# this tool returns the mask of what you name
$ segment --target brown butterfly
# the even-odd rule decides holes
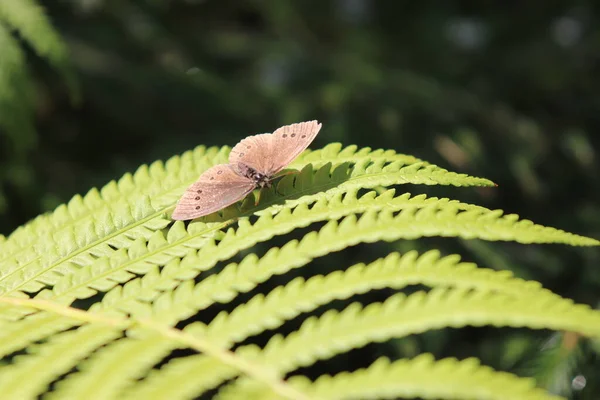
[[[231,151],[229,158],[229,164],[220,164],[212,167],[202,173],[198,180],[188,188],[179,201],[172,215],[173,220],[188,220],[207,215],[222,209],[242,199],[258,187],[270,187],[273,176],[287,166],[303,151],[309,146],[320,130],[322,125],[316,121],[308,121],[284,126],[276,130],[271,134],[259,134],[247,137],[238,143]]]

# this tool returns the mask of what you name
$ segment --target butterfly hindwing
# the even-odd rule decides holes
[[[242,199],[246,196],[255,188],[255,184],[252,180],[237,174],[229,164],[221,164],[212,167],[204,172],[195,183],[188,187],[178,203],[172,215],[172,219],[177,220],[188,220],[198,218],[212,213],[222,209]]]

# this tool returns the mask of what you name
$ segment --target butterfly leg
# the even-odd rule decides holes
[[[262,186],[261,188],[260,186],[258,193],[255,197],[255,206],[258,206],[260,202],[261,194],[263,190]]]

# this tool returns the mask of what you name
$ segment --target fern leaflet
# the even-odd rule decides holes
[[[302,389],[313,398],[339,400],[353,398],[403,398],[485,400],[525,400],[529,399],[544,400],[557,400],[561,397],[550,395],[536,387],[533,379],[520,378],[514,375],[502,372],[497,372],[488,367],[483,366],[474,358],[459,361],[450,357],[437,361],[429,354],[423,354],[411,360],[406,359],[392,362],[385,358],[380,358],[369,367],[352,372],[344,372],[334,376],[322,376],[313,383],[304,377],[293,377],[289,379],[290,383]],[[229,397],[225,394],[220,397],[221,400],[242,398],[247,399],[275,400],[281,398],[271,391],[267,392],[261,387],[255,385],[246,389],[243,393],[237,392],[236,397]]]

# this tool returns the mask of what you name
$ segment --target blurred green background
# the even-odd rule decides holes
[[[143,164],[170,157],[201,144],[231,146],[248,134],[272,131],[280,125],[318,118],[324,126],[312,149],[334,142],[390,149],[410,154],[449,169],[491,179],[500,185],[494,189],[403,186],[400,190],[449,197],[520,215],[539,223],[600,239],[599,125],[600,121],[600,22],[598,4],[592,1],[502,2],[451,1],[287,0],[61,0],[42,3],[55,29],[67,45],[81,89],[81,103],[73,105],[66,85],[57,72],[24,43],[33,93],[35,133],[0,130],[0,232],[5,235],[28,220],[95,186],[100,186]],[[545,351],[551,333],[474,329],[441,337],[436,332],[396,344],[408,353],[428,350],[440,355],[477,356],[494,367],[547,378],[547,384],[563,385],[569,395],[596,399],[600,364],[595,348],[564,346],[565,341],[554,342],[552,358]],[[520,277],[538,280],[551,290],[596,307],[600,291],[600,251],[559,246],[535,246],[440,239],[392,244],[395,250],[439,248],[446,253],[456,252],[484,267],[513,270]],[[360,247],[334,259],[338,267],[374,257],[365,256]],[[578,393],[572,380],[580,374],[589,378],[585,390]],[[381,248],[371,246],[370,255],[383,256]]]

